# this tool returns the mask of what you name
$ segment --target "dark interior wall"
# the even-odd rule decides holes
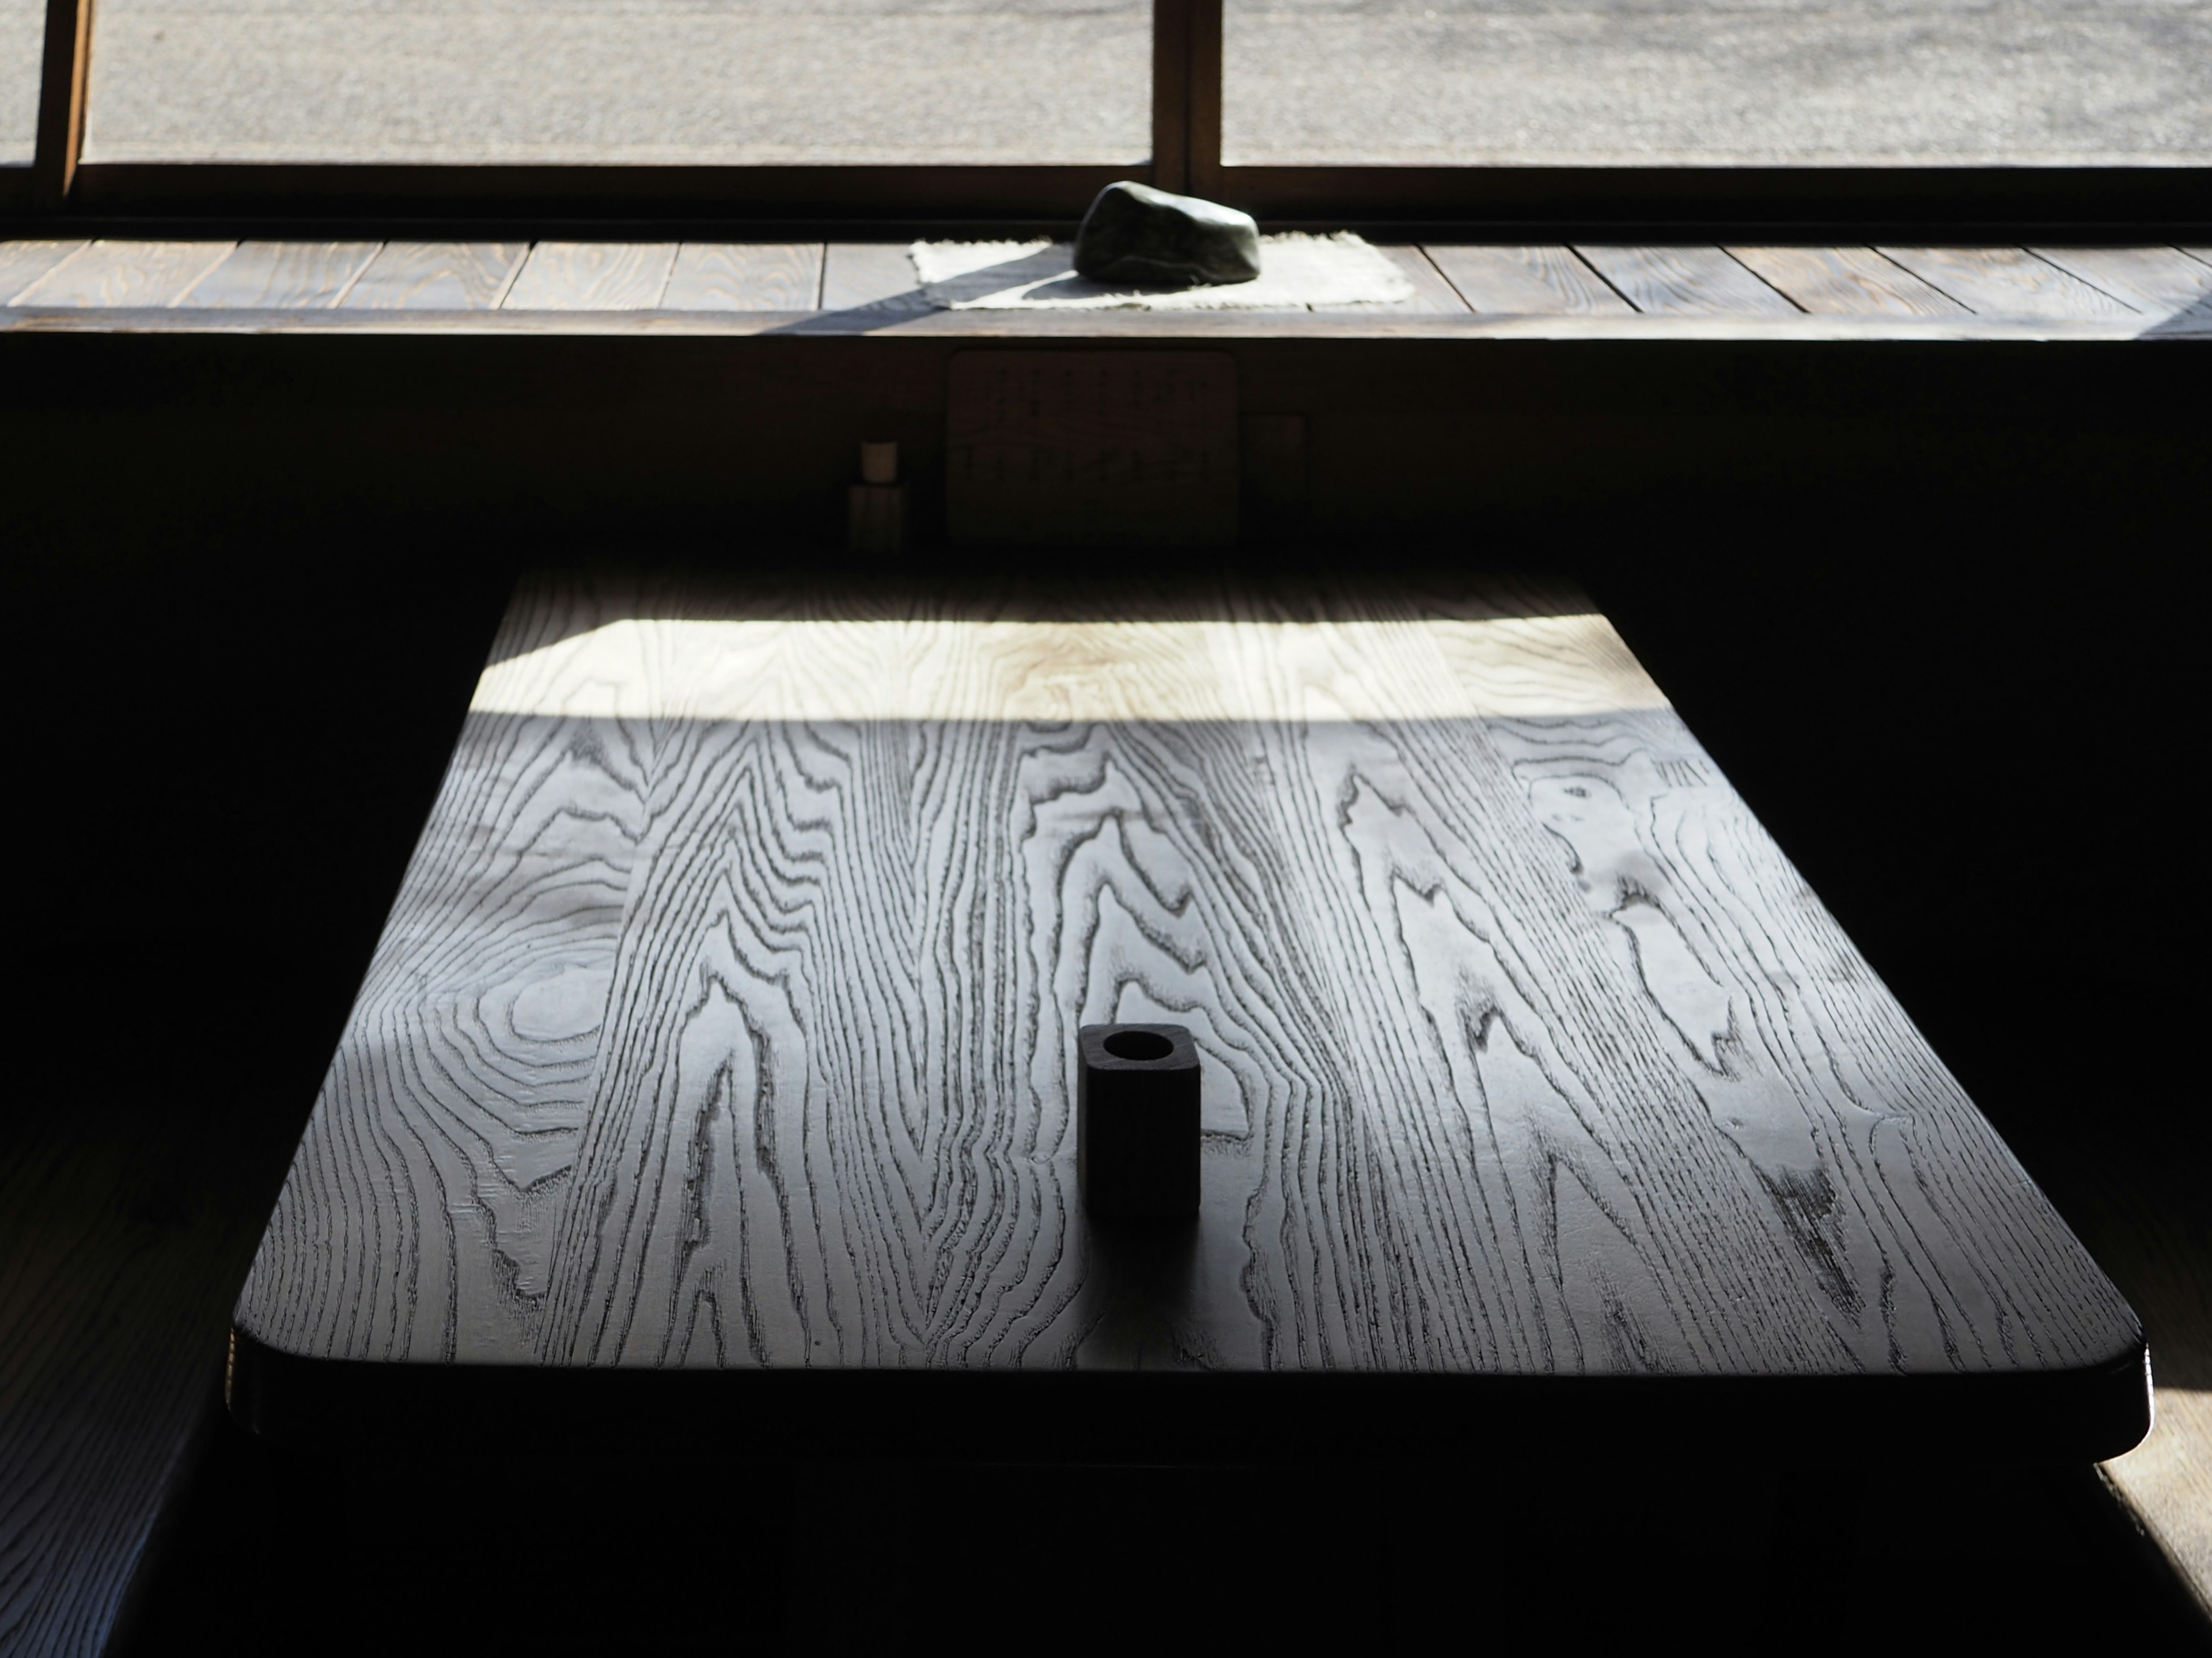
[[[2205,350],[2186,345],[1771,344],[1234,342],[1246,411],[1307,415],[1306,505],[1281,508],[1227,556],[1250,565],[1402,556],[1576,571],[2092,1248],[2141,1297],[2106,1244],[2116,1205],[2185,1206],[2206,1149],[2197,1101],[2194,736],[2209,474]],[[924,498],[943,452],[945,341],[19,336],[0,338],[0,477],[10,677],[15,938],[29,968],[2,1151],[42,1123],[100,1124],[141,1149],[117,1232],[142,1254],[190,1236],[208,1266],[181,1290],[213,1385],[222,1320],[411,848],[513,573],[537,559],[604,550],[740,558],[796,539],[836,560],[842,489],[861,436],[898,436]]]
[[[1496,565],[1564,564],[1592,586],[1685,714],[1955,1066],[1995,1078],[2015,1059],[2142,1076],[2185,1028],[2134,1011],[2180,1012],[2199,959],[2174,890],[2186,882],[2187,683],[2212,482],[2204,350],[2187,344],[1231,340],[1245,410],[1307,416],[1306,498],[1248,525],[1246,562],[1402,553]],[[82,736],[45,757],[56,804],[99,805],[48,847],[46,950],[102,950],[89,902],[143,926],[150,890],[173,921],[205,905],[202,941],[243,928],[268,963],[306,950],[295,904],[343,891],[363,917],[335,926],[356,962],[373,938],[505,584],[523,563],[574,550],[672,548],[732,557],[791,539],[835,548],[860,437],[899,437],[927,539],[942,464],[947,339],[17,336],[0,340],[0,442],[20,682],[65,690],[76,731],[131,732],[127,764]],[[310,1084],[353,977],[334,956],[315,1034],[299,1036]],[[117,872],[196,835],[210,842],[159,878]]]
[[[1245,411],[1306,414],[1310,428],[1309,508],[1283,529],[1331,539],[1396,531],[1447,538],[1520,558],[1613,537],[1686,538],[1700,557],[1756,548],[1768,562],[1856,527],[1870,553],[1974,531],[1963,512],[2007,531],[2048,520],[2046,509],[2166,513],[2203,464],[2203,347],[2191,343],[1517,341],[1235,339],[1205,344],[1236,358]],[[88,511],[200,518],[238,513],[387,521],[412,533],[496,525],[508,533],[656,532],[736,545],[766,534],[836,538],[860,437],[899,437],[919,480],[942,468],[947,360],[964,343],[943,337],[240,335],[14,335],[0,339],[0,413],[16,501],[66,526]]]

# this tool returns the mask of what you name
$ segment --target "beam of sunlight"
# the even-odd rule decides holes
[[[1666,707],[1665,698],[1603,616],[1307,623],[620,619],[493,664],[482,677],[471,706],[478,712],[593,718],[814,720],[932,720],[1047,723],[1089,720],[1351,720],[1570,716]]]
[[[2209,1611],[2212,1613],[2212,1389],[2160,1384],[2154,1393],[2155,1421],[2148,1436],[2134,1449],[2102,1465],[2108,1479]]]

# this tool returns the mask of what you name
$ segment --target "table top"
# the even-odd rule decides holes
[[[234,1315],[233,1406],[266,1430],[355,1423],[414,1392],[433,1415],[541,1397],[586,1413],[615,1396],[559,1392],[563,1376],[626,1377],[615,1415],[724,1411],[748,1377],[798,1410],[916,1400],[988,1458],[1074,1402],[1112,1398],[1234,1434],[1287,1400],[1314,1444],[1368,1429],[1429,1441],[1489,1398],[1525,1426],[1611,1412],[1645,1436],[1820,1408],[1833,1421],[2105,1455],[2148,1425],[2138,1322],[1601,616],[1568,586],[1534,580],[1209,578],[1145,585],[660,575],[549,572],[520,588]],[[1204,1062],[1202,1212],[1194,1226],[1119,1230],[1086,1223],[1074,1175],[1074,1032],[1109,1020],[1185,1023]]]

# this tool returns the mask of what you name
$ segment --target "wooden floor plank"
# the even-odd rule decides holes
[[[2038,247],[2029,250],[2039,257],[2148,315],[2170,314],[2196,303],[2212,290],[2212,268],[2174,247]]]
[[[897,304],[902,307],[927,308],[928,303],[921,295],[917,275],[905,243],[830,243],[825,247],[821,307],[830,313]]]
[[[2212,338],[2212,294],[2203,298],[2146,331],[2148,336],[2165,338]],[[2212,247],[2191,247],[2177,250],[2212,270]],[[2212,1603],[2212,1572],[2208,1572],[2205,1585],[2208,1603]]]
[[[173,305],[230,253],[236,244],[228,241],[100,240],[91,242],[58,264],[16,295],[15,304],[29,307],[160,307]]]
[[[1886,246],[1877,251],[1976,313],[1987,316],[2042,319],[2119,319],[2137,314],[2135,310],[2021,247]]]
[[[396,241],[385,244],[342,301],[344,309],[484,310],[496,307],[506,294],[530,247],[527,243],[472,243]]]
[[[13,304],[16,296],[67,258],[88,246],[83,240],[27,240],[0,242],[0,305]]]
[[[131,1581],[219,1374],[225,1303],[253,1238],[251,1213],[228,1212],[193,1176],[203,1159],[163,1125],[123,1119],[85,1133],[72,1124],[0,1141],[0,1331],[8,1339],[0,1369],[0,1651],[91,1658],[106,1649]]]
[[[817,337],[869,335],[895,323],[903,333],[952,339],[1171,342],[1180,346],[1264,339],[1397,340],[1478,339],[1601,343],[1648,341],[1696,345],[1727,341],[1814,343],[2073,340],[2116,344],[2145,337],[2191,337],[2212,322],[2212,299],[2161,321],[2132,311],[2106,318],[1809,316],[1793,308],[1784,315],[1571,316],[1415,313],[1375,305],[1302,311],[937,311],[918,303],[885,304],[794,319],[790,313],[742,311],[573,313],[428,310],[398,313],[352,307],[264,314],[176,307],[148,309],[0,309],[0,331],[198,333],[240,329],[304,335],[368,331],[551,336],[738,337],[799,328]]]
[[[326,308],[337,305],[383,245],[377,242],[247,241],[240,243],[233,252],[184,295],[179,303],[191,307],[283,309]]]
[[[641,244],[541,241],[536,245],[501,306],[506,310],[592,311],[652,309],[659,305],[678,252],[676,243]]]
[[[1481,313],[1551,315],[1632,314],[1632,307],[1569,248],[1559,246],[1426,244],[1425,250],[1473,310]]]
[[[1578,246],[1576,251],[1640,312],[1649,315],[1713,316],[1797,316],[1797,307],[1718,247],[1678,246]]]
[[[1963,314],[1966,308],[1869,247],[1735,246],[1725,251],[1807,313],[1820,315],[1876,315],[1930,316]]]
[[[2212,1618],[2212,1389],[2159,1387],[2156,1395],[2156,1420],[2151,1435],[2141,1447],[2104,1466],[2106,1477],[2206,1611]]]
[[[2152,1360],[2156,1388],[2154,1424],[2143,1444],[2103,1466],[2106,1479],[2208,1613],[2212,1617],[2212,1388],[2202,1384],[2212,1372],[2212,1342],[2204,1333],[2212,1293],[2206,1268],[2212,1264],[2200,1225],[2194,1237],[2172,1236],[2180,1229],[2161,1228],[2152,1216],[2139,1212],[2130,1218],[2126,1254],[2136,1254],[2144,1244],[2176,1243],[2166,1272],[2177,1308],[2158,1304],[2165,1298],[2130,1284],[2131,1295],[2153,1301],[2144,1317],[2162,1333],[2154,1341]],[[2166,1374],[2183,1376],[2184,1385],[2167,1385]]]
[[[214,242],[25,240],[0,242],[0,305],[125,310],[188,308],[512,310],[689,310],[701,313],[866,309],[915,295],[916,283],[902,244],[544,244],[532,254],[525,245],[337,242]],[[2092,324],[2171,317],[2212,297],[2212,250],[2166,247],[1663,248],[1614,246],[1570,248],[1440,244],[1382,247],[1419,290],[1418,300],[1387,310],[1436,316],[1664,316],[1753,319],[1817,316]],[[1592,266],[1617,279],[1619,293]]]
[[[2068,1212],[2100,1263],[2136,1307],[2149,1333],[2156,1412],[2152,1431],[2141,1445],[2102,1467],[2106,1479],[2212,1618],[2212,1212],[2203,1200],[2200,1134],[2162,1132],[2154,1114],[2147,1124],[2089,1139],[2069,1179],[2075,1199]]]
[[[1470,307],[1420,246],[1408,244],[1376,244],[1376,249],[1397,265],[1416,290],[1416,299],[1388,307],[1394,310],[1429,314],[1465,314]]]
[[[809,312],[821,306],[824,247],[819,243],[688,243],[682,246],[660,305],[665,310]]]

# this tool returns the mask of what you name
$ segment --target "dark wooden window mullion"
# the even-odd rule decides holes
[[[1221,0],[1153,0],[1153,182],[1163,189],[1206,195],[1218,186],[1220,165]]]
[[[1448,227],[1511,227],[1525,240],[1535,227],[1642,226],[1699,236],[1788,231],[1797,239],[1903,234],[2004,241],[2063,235],[2192,240],[2212,216],[2212,169],[2199,167],[1222,167],[1223,0],[1154,0],[1152,178],[1161,187],[1220,199],[1273,220]],[[34,166],[0,172],[0,212],[70,210],[115,222],[190,213],[240,216],[277,228],[296,217],[499,223],[613,220],[800,224],[817,220],[1075,219],[1103,184],[1135,170],[1113,166],[903,167],[656,167],[136,163],[78,163],[85,126],[93,0],[48,0]]]
[[[1199,0],[1152,0],[1152,182],[1159,188],[1182,193],[1189,188],[1189,102],[1191,69],[1189,14]]]
[[[66,203],[74,183],[83,131],[93,0],[47,0],[39,112],[33,173],[33,203],[40,210],[58,210]]]
[[[1217,199],[1222,192],[1223,0],[1184,0],[1188,10],[1188,33],[1190,64],[1188,106],[1188,190],[1192,194]]]

